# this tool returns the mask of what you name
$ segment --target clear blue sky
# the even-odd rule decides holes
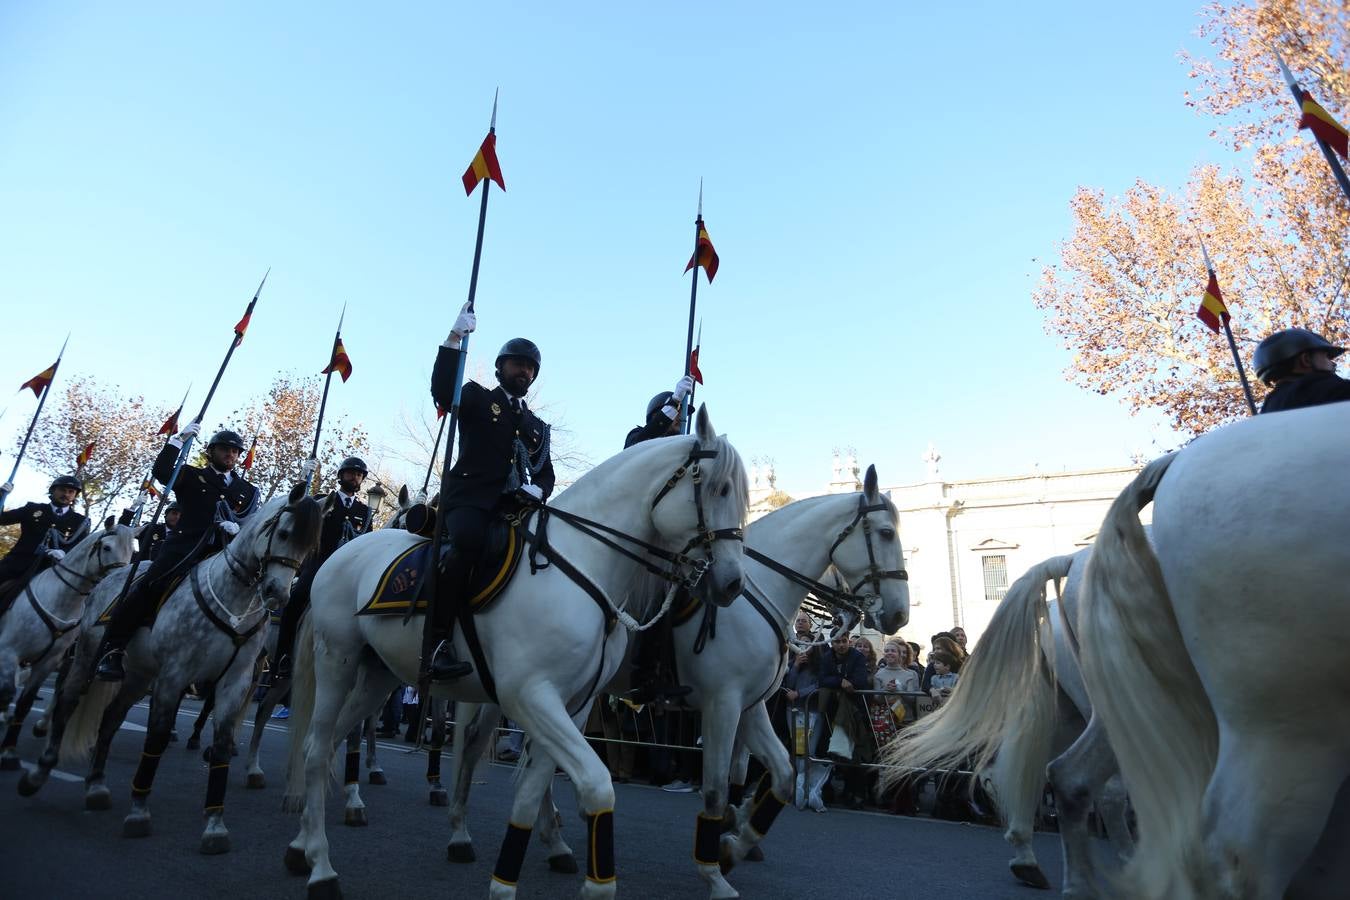
[[[831,447],[853,445],[889,484],[921,480],[926,443],[938,444],[947,478],[1125,464],[1132,450],[1170,441],[1158,417],[1130,418],[1118,400],[1088,394],[1063,381],[1068,354],[1046,335],[1030,297],[1040,266],[1069,231],[1068,199],[1080,183],[1119,193],[1138,176],[1177,187],[1196,162],[1230,160],[1181,98],[1188,84],[1177,50],[1195,47],[1198,4],[1153,1],[1129,5],[965,3],[953,10],[883,2],[824,9],[818,4],[495,4],[450,10],[443,4],[241,3],[219,12],[188,11],[182,4],[12,3],[0,7],[0,286],[5,323],[3,378],[16,385],[49,364],[68,327],[74,331],[63,374],[87,373],[169,406],[195,380],[194,407],[259,276],[274,267],[252,327],[212,409],[219,416],[264,389],[278,368],[311,373],[324,366],[338,309],[349,302],[344,339],[357,371],[329,402],[389,444],[399,409],[425,409],[430,362],[466,293],[477,207],[458,182],[485,131],[494,87],[501,86],[498,149],[509,191],[492,195],[479,291],[480,330],[471,349],[483,366],[505,338],[526,334],[544,348],[538,399],[596,462],[618,449],[651,395],[681,375],[688,299],[687,261],[699,176],[705,177],[705,217],[723,264],[714,285],[700,285],[706,399],[716,425],[749,457],[772,456],[788,491],[818,491],[829,477]],[[10,396],[0,432],[6,474],[14,438],[34,408],[28,394]]]

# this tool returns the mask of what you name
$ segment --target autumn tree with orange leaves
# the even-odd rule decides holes
[[[1121,396],[1134,410],[1163,409],[1178,430],[1197,434],[1247,413],[1227,342],[1206,329],[1194,316],[1206,280],[1198,240],[1202,232],[1233,319],[1232,328],[1246,363],[1256,343],[1273,330],[1297,325],[1314,329],[1337,343],[1350,339],[1346,310],[1350,283],[1350,205],[1335,183],[1315,142],[1296,130],[1298,113],[1274,61],[1277,47],[1306,89],[1344,122],[1350,113],[1350,77],[1344,64],[1350,49],[1350,8],[1334,0],[1261,0],[1252,6],[1216,3],[1206,7],[1200,34],[1214,45],[1216,61],[1186,57],[1198,87],[1185,101],[1214,122],[1213,136],[1250,159],[1248,174],[1211,167],[1196,168],[1180,195],[1140,180],[1121,197],[1108,199],[1100,189],[1081,187],[1072,200],[1073,233],[1061,246],[1060,262],[1045,268],[1033,299],[1047,314],[1047,330],[1061,338],[1074,355],[1066,377],[1092,391]]]

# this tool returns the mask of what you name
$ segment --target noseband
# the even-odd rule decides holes
[[[264,552],[255,569],[250,570],[241,563],[237,556],[230,553],[229,544],[221,551],[227,563],[227,570],[241,582],[248,586],[253,586],[261,581],[269,564],[277,563],[298,572],[304,562],[291,557],[273,554],[271,550],[281,515],[295,508],[288,503],[259,528],[267,532],[268,537]]]

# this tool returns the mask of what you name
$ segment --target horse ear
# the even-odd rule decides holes
[[[307,487],[306,483],[300,482],[293,487],[288,496],[288,505],[295,505],[305,496]]]
[[[406,508],[409,504],[410,499],[408,487],[405,483],[400,489],[398,496],[398,500],[400,508]]]
[[[108,515],[103,524],[105,532],[111,533],[116,525],[116,516]]]
[[[695,422],[695,430],[700,443],[707,444],[714,442],[716,439],[716,432],[711,423],[706,404],[701,405],[697,414]]]
[[[330,492],[326,498],[322,506],[322,515],[326,517],[330,513],[336,502],[337,504],[336,492]]]
[[[878,485],[878,477],[874,465],[869,465],[864,478],[863,489],[866,498],[869,502],[873,502],[877,499]]]

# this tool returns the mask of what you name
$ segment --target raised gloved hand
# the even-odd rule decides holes
[[[195,438],[199,434],[201,427],[200,423],[196,420],[192,420],[177,434],[170,438],[169,443],[180,448],[191,438]]]
[[[458,315],[450,333],[443,345],[452,349],[458,349],[461,345],[464,337],[476,330],[476,314],[471,311],[466,303]]]
[[[232,537],[238,534],[240,530],[239,524],[232,521],[226,520],[218,523],[219,529],[225,534]]]
[[[695,382],[692,375],[685,375],[676,384],[673,391],[673,401],[683,402],[693,391]]]
[[[7,481],[2,485],[0,485],[0,490],[7,495],[13,492],[14,486],[11,481]]]
[[[543,492],[541,488],[534,484],[524,484],[519,489],[522,494],[527,496],[536,502],[543,502]]]
[[[65,551],[58,548],[51,548],[46,551],[46,555],[53,560],[59,562],[65,557]]]
[[[315,458],[311,457],[302,464],[300,482],[307,485],[311,483],[319,461]]]

